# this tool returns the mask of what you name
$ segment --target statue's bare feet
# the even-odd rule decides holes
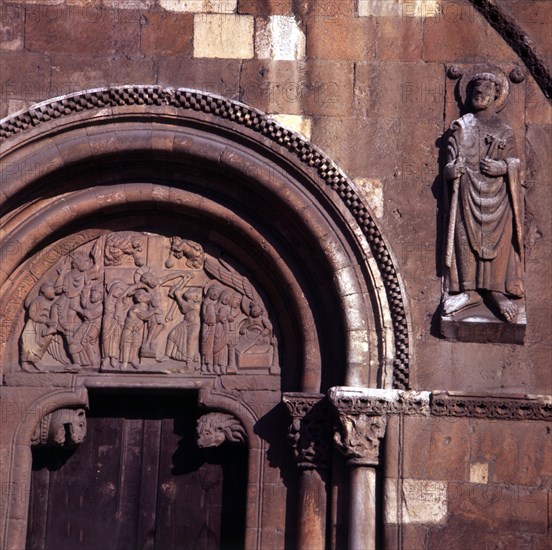
[[[497,307],[504,318],[509,322],[513,322],[517,319],[518,310],[517,305],[504,294],[500,292],[492,291],[489,294],[490,298]]]
[[[476,305],[482,301],[482,297],[475,291],[468,291],[453,295],[446,298],[443,303],[443,310],[445,314],[450,315],[471,306]]]

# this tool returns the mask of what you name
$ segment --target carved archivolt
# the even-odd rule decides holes
[[[393,346],[394,352],[386,353],[386,359],[393,360],[393,386],[397,388],[409,388],[409,334],[407,320],[399,278],[390,252],[374,220],[351,182],[332,161],[297,134],[282,127],[268,116],[242,104],[193,90],[164,88],[156,86],[123,86],[80,92],[36,105],[27,111],[6,119],[0,124],[0,141],[11,139],[46,122],[51,126],[58,124],[55,120],[67,117],[77,117],[83,120],[94,117],[101,111],[124,109],[127,114],[134,105],[142,116],[146,112],[147,116],[170,111],[171,121],[175,116],[183,119],[199,117],[204,124],[228,125],[232,132],[242,132],[240,126],[248,132],[255,132],[263,143],[271,142],[278,145],[273,153],[301,166],[308,178],[316,179],[316,185],[326,186],[330,199],[347,219],[348,224],[358,224],[359,233],[368,245],[379,270],[374,276],[383,283],[387,300],[382,296],[384,302],[388,305],[393,328],[386,345]],[[116,255],[109,262],[120,261]],[[349,382],[354,382],[354,372]],[[282,152],[279,146],[287,150]]]
[[[201,244],[178,236],[170,238],[149,233],[124,231],[109,233],[82,245],[53,265],[29,293],[25,301],[25,319],[19,342],[21,369],[32,372],[45,371],[50,372],[92,370],[132,372],[147,372],[172,371],[193,375],[204,374],[234,374],[248,372],[279,374],[278,343],[265,305],[252,283],[224,260],[206,254]]]

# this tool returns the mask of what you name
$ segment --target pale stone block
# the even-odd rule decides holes
[[[125,9],[144,10],[152,8],[155,4],[155,0],[103,0],[103,6],[114,9]]]
[[[488,484],[488,462],[475,462],[470,465],[470,483]]]
[[[390,524],[394,524],[398,523],[398,489],[400,485],[400,480],[393,478],[386,478],[384,481],[384,522]]]
[[[231,14],[236,12],[237,8],[237,0],[159,0],[160,7],[168,11],[178,12],[199,13],[210,13]]]
[[[428,480],[404,479],[402,487],[402,519],[404,523],[438,524],[443,522],[447,515],[447,484],[444,482]]]
[[[366,200],[371,211],[376,217],[381,218],[383,217],[384,209],[384,205],[383,184],[380,180],[371,178],[355,178],[354,181],[359,188],[361,197]]]
[[[10,116],[20,111],[28,109],[32,104],[32,102],[26,102],[21,100],[9,99],[8,102],[8,111],[7,116]]]
[[[312,118],[298,115],[281,114],[271,115],[278,123],[287,128],[302,135],[306,140],[311,140],[312,128]]]
[[[23,49],[23,42],[22,38],[16,38],[12,40],[5,40],[1,42],[0,43],[0,50],[5,50],[14,51]],[[1,22],[0,25],[1,27]]]
[[[216,14],[194,15],[194,58],[212,58],[245,59],[254,58],[254,18],[250,16]]]
[[[397,17],[401,16],[408,17],[434,17],[439,14],[440,6],[440,0],[358,0],[358,12],[359,16]]]
[[[21,1],[14,0],[10,0],[12,1],[8,1],[4,2],[7,4],[9,3],[13,4],[15,3],[24,4],[29,4],[52,5],[58,5],[66,3],[66,0],[19,0]]]
[[[255,47],[258,58],[262,59],[285,60],[296,60],[305,58],[306,44],[305,34],[303,33],[294,17],[290,16],[277,16],[271,16],[266,20],[259,20],[257,23],[257,31],[255,39]]]

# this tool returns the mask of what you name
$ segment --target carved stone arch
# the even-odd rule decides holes
[[[28,513],[28,498],[30,489],[29,484],[32,466],[31,445],[33,434],[37,426],[44,417],[60,409],[88,408],[88,393],[86,387],[78,386],[70,389],[62,388],[44,393],[44,388],[33,388],[36,392],[36,397],[26,404],[22,399],[19,407],[20,417],[12,432],[11,456],[7,457],[7,463],[12,465],[8,470],[9,476],[5,485],[8,489],[5,494],[7,512],[3,518],[3,540],[2,547],[7,548],[19,548],[25,539],[26,524]]]
[[[204,388],[199,392],[198,401],[199,405],[207,411],[222,411],[233,415],[244,427],[247,437],[248,466],[247,499],[248,505],[246,513],[246,548],[262,548],[262,534],[261,515],[263,507],[263,492],[261,488],[264,480],[264,471],[265,465],[263,457],[267,449],[267,442],[255,432],[255,425],[259,419],[258,413],[238,396],[222,390]]]
[[[323,380],[318,362],[320,343],[328,335],[306,331],[301,340],[301,356],[307,366],[297,389],[316,392],[337,383],[408,388],[408,325],[401,285],[390,250],[351,181],[325,155],[296,134],[282,127],[265,115],[241,104],[192,90],[134,86],[85,91],[44,102],[3,121],[0,127],[2,173],[12,172],[2,187],[5,235],[3,239],[2,304],[9,325],[12,298],[23,291],[20,278],[24,268],[33,276],[28,260],[41,248],[58,244],[72,231],[84,231],[99,215],[119,214],[128,219],[151,212],[199,212],[211,199],[214,204],[222,197],[244,215],[242,227],[222,212],[209,219],[217,226],[234,224],[235,235],[250,240],[269,265],[292,263],[288,279],[279,269],[279,282],[273,285],[271,298],[289,288],[294,315],[303,321],[316,316],[316,329],[320,331],[320,311],[337,326],[335,349],[342,349],[330,359],[339,363],[340,379],[335,373]],[[277,202],[282,219],[264,219],[272,200]],[[198,172],[216,176],[202,189],[198,180]],[[246,211],[244,198],[253,196],[258,212]],[[267,239],[267,226],[278,227],[277,238]],[[297,272],[298,256],[307,267],[303,272]],[[269,269],[258,275],[267,281]],[[118,178],[114,182],[113,170],[118,169]],[[293,239],[299,243],[295,252]]]

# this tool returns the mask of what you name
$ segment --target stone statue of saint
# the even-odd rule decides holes
[[[518,310],[515,300],[524,296],[523,265],[523,199],[519,160],[512,130],[497,114],[497,110],[505,103],[509,85],[505,79],[490,73],[483,72],[475,75],[468,83],[466,93],[471,111],[452,123],[446,147],[446,163],[444,174],[450,195],[449,219],[445,263],[448,269],[447,291],[443,300],[444,314],[449,315],[478,304],[484,299],[492,304],[505,321],[516,322]]]

